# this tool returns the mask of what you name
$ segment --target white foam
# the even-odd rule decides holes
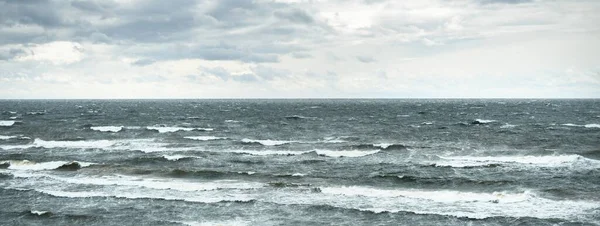
[[[8,169],[15,170],[29,170],[34,171],[47,170],[51,170],[59,168],[59,167],[72,162],[64,161],[39,162],[34,162],[27,160],[9,160],[4,162],[10,162],[10,167],[9,165]],[[87,167],[94,164],[95,163],[83,162],[78,162],[79,161],[75,162],[77,163],[82,167]]]
[[[202,141],[207,141],[214,140],[226,139],[228,138],[224,137],[208,136],[188,136],[183,138],[188,139]]]
[[[353,186],[349,187],[331,187],[321,188],[321,192],[328,194],[351,196],[379,197],[384,198],[389,198],[398,197],[416,199],[424,199],[443,203],[466,202],[518,202],[526,200],[533,195],[528,192],[511,194],[502,192],[484,193],[464,192],[449,190],[394,190],[380,189],[368,187]]]
[[[465,192],[450,190],[430,190],[402,189],[390,190],[356,186],[354,187],[331,187],[321,188],[322,193],[335,197],[322,198],[330,205],[346,208],[351,208],[376,212],[388,211],[392,212],[407,211],[422,214],[437,214],[480,219],[499,216],[516,217],[555,218],[572,219],[583,213],[600,207],[600,203],[595,202],[546,199],[530,191],[518,192],[493,192],[489,193],[477,192]]]
[[[247,201],[254,200],[285,205],[327,205],[340,208],[377,212],[413,212],[419,214],[432,214],[481,219],[491,217],[530,217],[546,219],[555,219],[582,220],[581,216],[600,208],[600,203],[596,201],[583,201],[547,199],[531,191],[468,192],[455,190],[395,189],[386,189],[363,186],[339,187],[322,187],[319,192],[313,192],[305,187],[284,189],[275,189],[260,183],[237,181],[200,181],[176,179],[164,179],[115,175],[100,177],[62,177],[36,172],[24,172],[29,178],[37,173],[37,177],[30,178],[34,183],[23,183],[17,180],[8,187],[15,189],[34,189],[51,195],[65,197],[100,197],[147,198],[209,203],[224,201]],[[80,192],[72,191],[72,184],[84,184],[97,185]]]
[[[13,126],[15,123],[15,121],[10,121],[0,120],[0,126],[7,127]]]
[[[504,129],[513,128],[517,126],[515,125],[514,125],[506,123],[507,124],[505,124],[499,127]]]
[[[485,124],[489,123],[496,122],[496,120],[491,120],[479,119],[475,119],[475,122],[477,122],[481,124]]]
[[[153,126],[148,126],[150,127],[146,127],[146,129],[151,130],[155,130],[159,132],[160,133],[170,133],[180,131],[195,131],[193,130],[200,131],[212,131],[215,129],[209,128],[197,128],[179,127],[171,127]]]
[[[121,131],[124,127],[122,126],[91,126],[90,129],[102,132],[117,132]]]
[[[164,158],[171,161],[176,161],[180,159],[187,158],[198,158],[200,157],[193,156],[177,155],[163,155],[163,159]]]
[[[583,126],[586,128],[600,128],[600,124],[587,124]]]
[[[40,216],[46,214],[50,212],[46,211],[41,211],[31,210],[30,213]]]
[[[312,151],[298,151],[278,150],[226,150],[222,152],[225,152],[247,154],[259,156],[276,155],[299,155],[307,153]]]
[[[59,147],[66,148],[106,148],[111,146],[115,144],[115,141],[106,140],[76,141],[47,141],[39,139],[35,139],[32,145],[33,147],[56,148],[61,148]]]
[[[343,143],[348,141],[346,141],[336,137],[325,137],[323,143]]]
[[[589,124],[581,125],[570,123],[565,123],[567,124],[562,124],[560,125],[571,127],[576,127],[593,128],[600,128],[600,124]]]
[[[264,184],[253,182],[248,182],[233,180],[197,181],[178,179],[143,177],[120,175],[101,176],[91,177],[86,176],[64,177],[47,174],[13,173],[14,177],[45,177],[62,182],[72,184],[92,185],[115,186],[122,186],[144,188],[159,190],[193,191],[206,191],[226,189],[236,189],[241,190],[248,189],[252,189],[264,187]]]
[[[390,146],[395,144],[391,143],[380,143],[378,144],[373,144],[374,147],[378,147],[384,149],[388,148]]]
[[[306,174],[300,173],[295,173],[290,176],[297,177],[301,177],[306,176]]]
[[[380,150],[365,151],[353,150],[344,150],[340,151],[334,150],[325,150],[319,149],[314,151],[319,155],[327,156],[332,157],[361,157],[374,154],[380,152]]]
[[[0,135],[0,140],[7,140],[11,139],[18,138],[17,136],[8,136]]]
[[[275,146],[287,144],[291,143],[295,143],[297,141],[290,141],[272,140],[268,140],[270,139],[264,140],[256,140],[244,138],[244,139],[240,140],[244,143],[258,143],[262,145],[269,146]]]
[[[435,164],[439,166],[464,167],[483,166],[491,164],[510,164],[529,165],[541,167],[563,167],[574,166],[579,164],[587,166],[600,167],[600,161],[586,158],[579,155],[558,155],[554,156],[485,156],[481,157],[473,156],[441,157],[439,158],[450,161],[435,162]]]
[[[567,124],[560,124],[564,126],[576,127],[580,127],[583,125],[579,125],[570,123],[565,123]]]

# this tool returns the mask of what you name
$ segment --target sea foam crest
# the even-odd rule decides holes
[[[120,131],[125,127],[121,126],[93,126],[89,128],[96,131],[105,132],[118,132]]]
[[[9,127],[14,125],[16,121],[10,121],[4,120],[0,120],[0,126],[5,127]]]
[[[354,186],[355,187],[329,187],[321,188],[321,192],[327,195],[339,196],[336,200],[331,201],[331,205],[346,208],[350,208],[375,212],[391,212],[406,211],[421,214],[433,214],[480,219],[499,216],[508,217],[524,217],[573,219],[582,213],[600,207],[599,203],[585,201],[557,200],[544,198],[531,191],[517,192],[468,192],[452,190],[434,190],[400,189],[393,190]],[[343,202],[337,200],[344,200]]]
[[[491,164],[513,164],[528,165],[546,167],[566,167],[578,164],[590,165],[596,167],[600,167],[600,161],[598,160],[589,159],[579,155],[558,155],[554,156],[485,156],[481,157],[473,156],[441,157],[440,158],[448,161],[434,163],[438,166],[463,167],[483,166]]]
[[[496,122],[496,120],[492,120],[480,119],[476,119],[471,123],[474,124],[486,124]]]
[[[50,170],[57,169],[62,166],[67,164],[74,163],[80,164],[78,165],[82,167],[86,167],[96,164],[88,162],[70,161],[72,162],[66,161],[61,161],[39,162],[35,162],[27,160],[8,160],[0,163],[4,163],[8,162],[10,165],[7,169],[18,170],[30,170],[34,171],[45,170]]]
[[[266,146],[275,146],[287,144],[292,143],[298,142],[296,141],[290,141],[272,140],[269,139],[265,140],[256,140],[245,138],[241,140],[242,143],[251,144],[255,143],[260,144]]]
[[[78,141],[47,141],[40,139],[35,139],[31,146],[35,147],[54,148],[62,147],[65,148],[106,148],[112,146],[116,143],[115,141],[105,140],[94,140],[86,141],[88,140]]]
[[[213,140],[228,139],[225,137],[207,136],[187,136],[183,138],[188,139],[202,141],[208,141]]]
[[[357,150],[328,150],[318,149],[314,151],[319,155],[331,157],[361,157],[374,154],[380,152],[380,150],[363,151]]]
[[[7,140],[11,139],[20,138],[17,136],[10,136],[0,135],[0,140]]]
[[[215,129],[211,128],[197,128],[179,127],[175,127],[157,126],[150,126],[145,128],[149,130],[154,130],[159,132],[160,133],[170,133],[180,131],[212,131]]]
[[[206,191],[226,189],[252,189],[264,187],[264,184],[256,182],[249,182],[233,180],[224,180],[206,181],[202,182],[185,180],[183,179],[142,177],[134,176],[118,175],[90,177],[86,176],[67,177],[45,174],[23,174],[15,173],[14,176],[19,177],[44,177],[71,184],[92,185],[117,186],[138,187],[159,190],[193,191]]]
[[[576,127],[593,128],[600,128],[600,124],[589,124],[581,125],[570,123],[565,123],[567,124],[562,124],[560,125],[571,127]]]

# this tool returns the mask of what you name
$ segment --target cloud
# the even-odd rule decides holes
[[[24,50],[19,48],[11,48],[9,49],[0,49],[0,60],[4,60],[5,61],[14,59],[20,56],[26,55],[28,53]]]
[[[373,57],[369,56],[356,56],[356,59],[361,62],[364,63],[372,63],[376,61]]]
[[[402,1],[380,0],[266,0],[241,1],[235,0],[184,0],[175,2],[158,0],[0,0],[0,82],[31,92],[0,89],[0,98],[9,96],[46,97],[65,97],[83,95],[94,89],[94,97],[126,95],[143,96],[162,95],[169,96],[238,97],[255,96],[368,97],[447,96],[478,96],[505,93],[516,96],[600,96],[598,80],[600,46],[598,26],[600,2],[592,0],[571,1],[505,0],[412,0]],[[187,87],[170,89],[171,93],[142,93],[123,91],[107,94],[103,89],[126,90],[156,89],[160,85],[167,87]],[[65,86],[77,83],[77,89]]]
[[[52,43],[40,44],[27,47],[28,51],[24,51],[30,53],[18,58],[18,60],[23,61],[36,61],[49,62],[56,65],[65,64],[69,64],[77,62],[82,60],[84,56],[84,51],[82,47],[79,43],[69,42],[50,42]]]

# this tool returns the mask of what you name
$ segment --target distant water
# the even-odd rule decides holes
[[[0,225],[468,225],[599,225],[600,220],[600,100],[126,100],[120,101],[54,100],[5,101],[0,102]]]

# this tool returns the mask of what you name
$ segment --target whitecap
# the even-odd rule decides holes
[[[252,189],[264,187],[264,184],[256,182],[249,182],[234,180],[225,180],[205,181],[201,182],[182,179],[145,177],[121,175],[95,176],[94,177],[84,176],[65,177],[47,174],[14,173],[14,177],[23,177],[27,178],[32,177],[45,177],[62,182],[71,184],[90,185],[98,185],[109,186],[113,185],[120,186],[144,188],[159,190],[194,191],[206,191],[228,189],[236,189],[241,190],[248,189]]]
[[[319,149],[314,151],[319,155],[331,157],[361,157],[374,154],[380,152],[380,150],[365,151],[353,150],[340,150],[342,151],[334,150],[326,150]]]
[[[583,126],[586,128],[600,128],[600,124],[587,124]]]
[[[224,137],[208,136],[188,136],[183,138],[188,139],[202,141],[207,141],[214,140],[226,139],[228,138]]]
[[[579,164],[585,166],[600,167],[600,161],[598,160],[589,159],[579,155],[557,155],[553,156],[485,156],[481,157],[475,156],[466,156],[440,157],[440,158],[447,161],[437,162],[434,164],[437,166],[464,167],[471,167],[484,166],[492,164],[517,164],[526,166],[529,165],[539,167],[563,167],[574,166]]]
[[[180,131],[212,131],[215,129],[211,128],[198,128],[178,127],[170,127],[154,126],[150,126],[145,128],[149,130],[154,130],[159,132],[160,133],[170,133]]]
[[[0,135],[0,140],[7,140],[11,139],[20,138],[17,136],[10,136]]]
[[[200,158],[196,156],[174,155],[163,155],[162,157],[166,159],[171,161],[175,161],[186,158]]]
[[[66,164],[74,162],[78,163],[81,167],[87,167],[92,165],[96,163],[85,162],[73,161],[61,161],[39,162],[35,162],[27,160],[9,160],[3,162],[7,162],[11,165],[7,168],[13,170],[29,170],[33,171],[46,170],[51,170],[56,169]]]
[[[42,215],[50,213],[49,211],[41,211],[31,210],[30,213],[35,215],[42,216]]]
[[[241,140],[241,142],[249,144],[256,143],[267,146],[275,146],[287,144],[292,143],[298,142],[296,141],[290,141],[272,140],[268,140],[270,139],[264,140],[256,140],[244,138],[244,139]]]
[[[499,127],[504,129],[513,128],[517,126],[515,125],[514,125],[506,123],[507,124],[505,124]]]
[[[476,119],[471,123],[474,124],[486,124],[496,122],[496,120],[492,120],[480,119]]]
[[[307,153],[312,151],[297,151],[277,150],[226,150],[222,152],[245,154],[260,156],[275,155],[299,155]]]
[[[290,176],[297,177],[302,177],[306,176],[306,174],[300,173],[295,173]]]
[[[121,131],[124,127],[122,126],[91,126],[90,129],[102,132],[117,132]]]
[[[0,126],[5,127],[9,127],[14,125],[15,123],[15,121],[12,121],[0,120]]]

